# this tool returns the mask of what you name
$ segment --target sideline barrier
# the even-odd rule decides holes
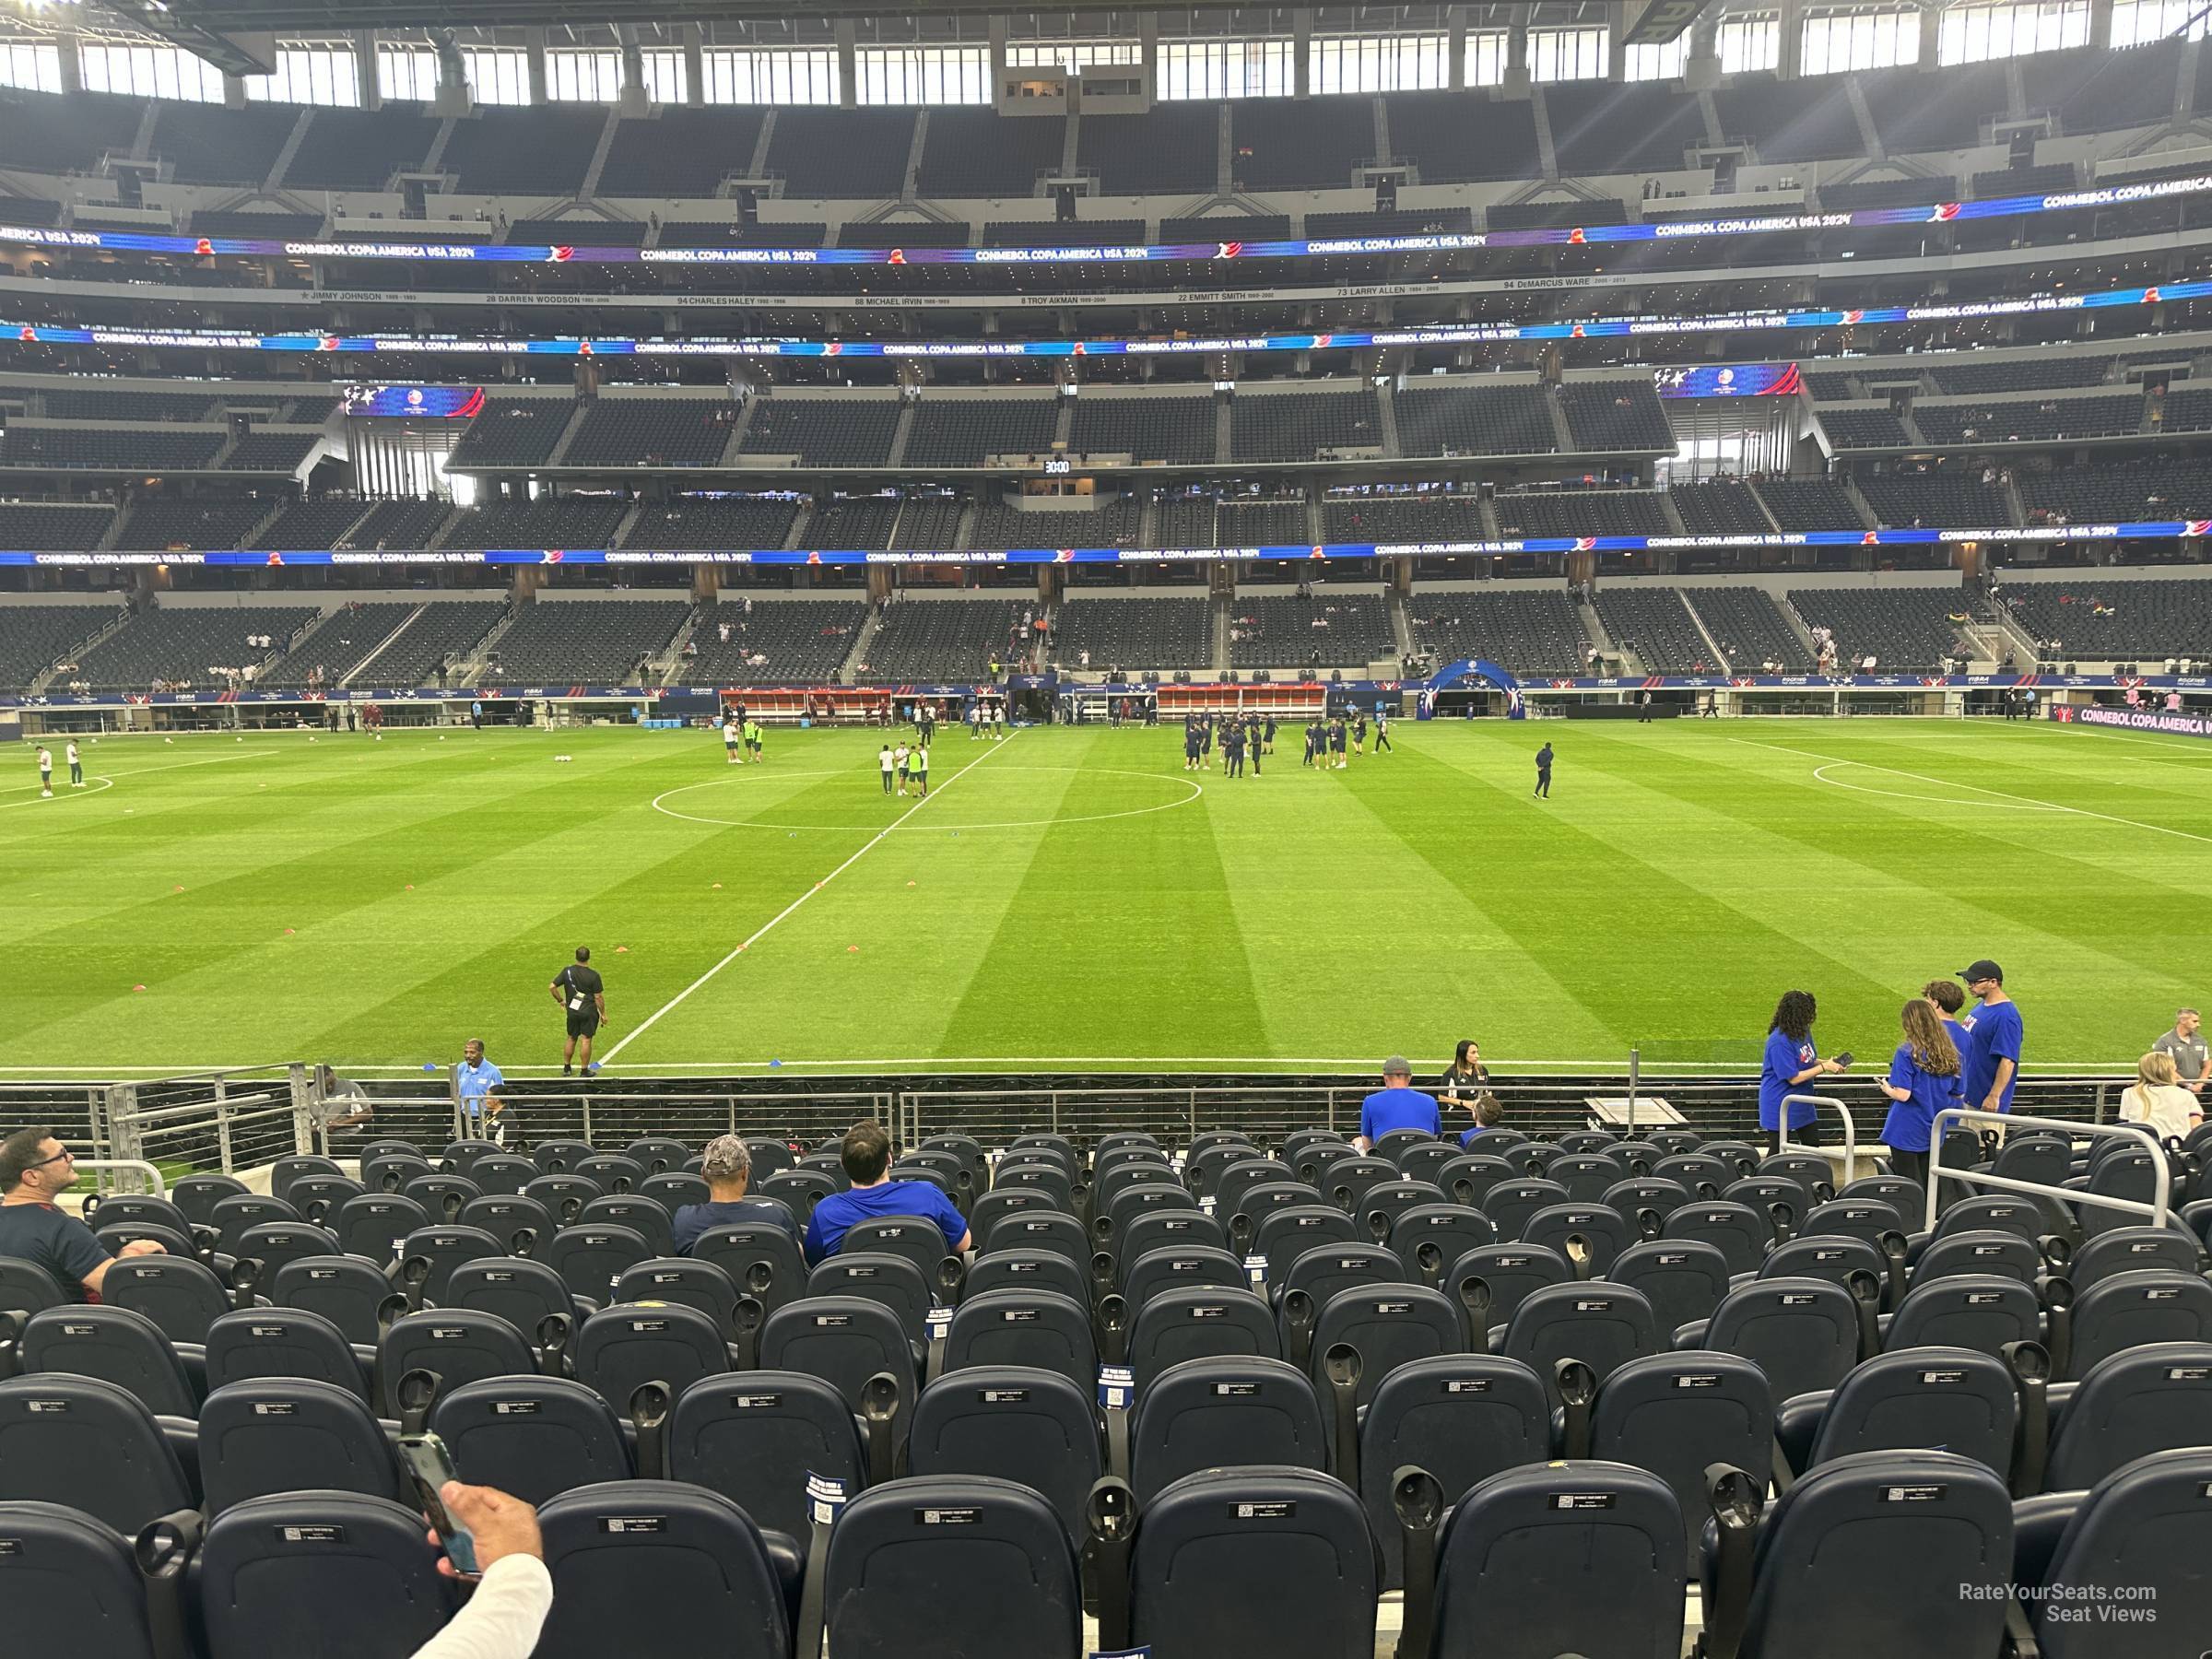
[[[1948,1124],[1970,1124],[2004,1128],[2031,1124],[2036,1128],[2064,1131],[2077,1136],[2123,1138],[2136,1141],[2152,1153],[2155,1171],[2154,1198],[2149,1204],[1943,1165],[1938,1156],[1931,1164],[1925,1204],[1924,1229],[1932,1233],[1936,1223],[1939,1182],[1943,1180],[2053,1200],[2069,1206],[2083,1204],[2147,1218],[2152,1227],[2167,1226],[2171,1173],[2163,1147],[2148,1131],[2134,1124],[2088,1123],[2053,1118],[2024,1118],[2018,1114],[1994,1113],[1964,1108],[1948,1108],[1936,1113],[1931,1131],[1930,1146],[1940,1149]]]

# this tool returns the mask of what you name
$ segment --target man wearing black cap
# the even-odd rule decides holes
[[[1966,1103],[1975,1110],[2001,1113],[2009,1112],[2022,1053],[2024,1026],[2018,1006],[2005,994],[2001,966],[1986,959],[1978,960],[1958,975],[1978,1005],[1961,1021],[1971,1038],[1969,1052],[1963,1055]]]
[[[1386,1134],[1397,1129],[1418,1129],[1432,1136],[1441,1134],[1441,1114],[1435,1097],[1410,1088],[1412,1067],[1403,1055],[1393,1055],[1382,1064],[1383,1088],[1367,1096],[1363,1101],[1359,1134],[1353,1144],[1362,1153],[1368,1152]]]

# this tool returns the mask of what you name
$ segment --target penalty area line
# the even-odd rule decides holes
[[[738,956],[763,938],[922,809],[993,755],[1003,752],[1012,738],[994,742],[989,749],[957,771],[931,794],[924,796],[882,829],[836,867],[804,892],[607,1050],[600,1063],[602,1066],[611,1064],[627,1047],[729,966]]]

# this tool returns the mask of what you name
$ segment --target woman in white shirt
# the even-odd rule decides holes
[[[2120,1102],[2121,1121],[2144,1124],[2161,1141],[2184,1139],[2203,1120],[2200,1099],[2178,1084],[2177,1069],[2171,1054],[2156,1050],[2140,1058],[2136,1083],[2123,1093]]]

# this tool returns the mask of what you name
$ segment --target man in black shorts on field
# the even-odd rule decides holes
[[[585,1076],[594,1076],[599,1068],[591,1061],[593,1041],[606,1017],[602,976],[588,965],[591,952],[586,946],[576,949],[574,963],[564,968],[555,976],[549,987],[554,1000],[565,1009],[568,1040],[564,1047],[563,1076],[573,1075],[573,1063],[580,1060]]]

